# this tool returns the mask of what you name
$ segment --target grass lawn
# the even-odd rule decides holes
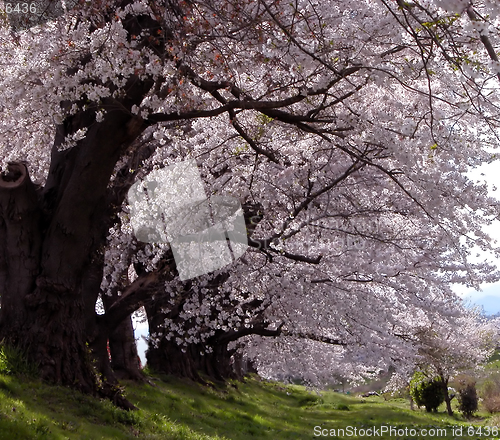
[[[451,417],[444,413],[444,406],[436,415],[420,410],[410,411],[408,401],[400,399],[385,400],[381,397],[360,398],[327,391],[320,395],[301,386],[279,384],[252,378],[243,383],[233,383],[208,387],[170,377],[152,377],[153,386],[125,383],[126,395],[140,410],[128,412],[115,408],[110,402],[98,400],[63,387],[49,386],[33,380],[23,380],[14,376],[0,375],[0,439],[10,440],[49,439],[162,439],[208,440],[225,439],[231,440],[262,439],[366,438],[394,439],[435,438],[455,439],[460,438],[482,439],[499,438],[486,428],[492,421],[489,415],[480,412],[471,424],[458,415]],[[359,435],[360,430],[376,428],[373,436]],[[387,426],[387,434],[380,430]],[[462,436],[457,430],[462,425]],[[425,436],[423,429],[429,430]],[[411,428],[418,430],[412,433]]]

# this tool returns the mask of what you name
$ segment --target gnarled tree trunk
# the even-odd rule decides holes
[[[0,207],[2,211],[2,299],[0,333],[5,342],[27,351],[31,360],[37,363],[40,367],[41,376],[56,382],[69,384],[86,392],[94,392],[95,385],[85,344],[85,323],[84,306],[81,293],[70,278],[67,285],[63,277],[55,278],[49,275],[50,262],[63,270],[63,248],[50,246],[45,237],[51,234],[45,231],[40,202],[25,165],[13,164],[6,175],[2,176],[0,184]],[[84,266],[73,272],[74,277],[83,276]],[[68,233],[59,223],[56,228],[60,235]],[[52,257],[60,263],[52,261]]]
[[[97,287],[88,288],[88,276],[95,271],[94,263],[105,243],[109,212],[107,205],[107,187],[115,165],[123,151],[145,128],[141,121],[123,109],[139,103],[152,84],[134,78],[129,81],[129,94],[119,104],[113,99],[103,100],[103,104],[111,109],[101,123],[95,123],[95,110],[87,110],[68,118],[57,130],[48,179],[43,191],[37,191],[30,179],[25,165],[12,165],[9,172],[0,178],[0,241],[1,245],[0,270],[1,293],[0,336],[8,343],[26,350],[30,359],[38,364],[42,378],[92,393],[96,391],[96,382],[91,363],[91,357],[86,343],[90,304],[97,298]],[[64,142],[66,136],[82,128],[88,128],[87,136],[74,147],[65,151],[58,151],[58,146]]]
[[[0,175],[0,291],[1,295],[0,322],[0,330],[3,335],[14,340],[17,336],[13,328],[22,327],[27,319],[27,311],[25,305],[25,299],[36,287],[36,278],[39,272],[42,241],[42,228],[38,195],[34,185],[30,180],[26,166],[19,164],[11,164],[7,173]]]
[[[161,372],[179,377],[185,377],[200,382],[205,382],[204,377],[212,380],[221,381],[239,378],[233,368],[231,355],[234,353],[228,349],[227,344],[217,344],[211,345],[209,341],[207,344],[190,344],[185,347],[177,345],[175,341],[169,341],[162,337],[157,347],[150,342],[146,355],[148,365],[152,370]]]

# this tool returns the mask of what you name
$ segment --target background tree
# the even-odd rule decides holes
[[[416,355],[413,360],[405,359],[397,372],[394,383],[398,384],[398,378],[410,377],[414,371],[421,372],[429,379],[433,379],[440,384],[448,412],[452,416],[451,399],[453,398],[449,394],[449,382],[456,376],[470,375],[477,374],[494,351],[498,335],[498,330],[493,322],[484,318],[477,309],[472,310],[465,308],[463,304],[457,303],[453,305],[449,304],[448,318],[429,321],[424,315],[419,318],[415,327],[408,327],[400,332],[400,336],[413,343],[416,350]],[[397,361],[395,365],[401,364]]]
[[[476,388],[476,381],[471,377],[466,376],[462,376],[457,379],[458,385],[458,389],[459,411],[463,414],[465,418],[470,419],[473,415],[478,409],[478,398]]]

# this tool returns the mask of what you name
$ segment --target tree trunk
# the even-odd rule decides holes
[[[118,326],[112,333],[109,338],[109,342],[111,357],[111,365],[115,373],[119,379],[129,379],[138,381],[142,381],[144,378],[141,372],[140,365],[140,361],[135,340],[133,326],[131,317],[129,317]]]
[[[68,118],[57,130],[48,179],[42,194],[37,192],[24,165],[12,165],[8,173],[0,176],[0,243],[2,247],[0,261],[1,302],[0,323],[0,337],[8,343],[26,350],[30,360],[38,364],[42,378],[79,389],[84,392],[94,393],[97,385],[88,348],[86,344],[89,319],[89,303],[95,302],[96,292],[87,290],[87,276],[94,271],[93,262],[105,243],[105,228],[108,224],[106,198],[108,184],[115,165],[124,148],[138,136],[144,127],[112,99],[103,103],[117,109],[108,111],[105,121],[95,124],[95,111],[87,110]],[[128,96],[120,102],[126,109],[140,101],[151,85],[131,78]],[[67,135],[88,126],[87,136],[74,147],[62,152],[57,149]]]
[[[190,349],[183,352],[179,346],[172,342],[162,339],[156,348],[151,341],[146,354],[148,367],[155,371],[180,377],[188,378],[195,381],[203,382],[197,369],[197,363],[196,359],[192,357],[192,352]]]
[[[241,351],[237,350],[232,354],[232,366],[234,374],[237,379],[241,381],[249,374],[259,374],[253,362],[249,359],[245,357]]]
[[[178,377],[185,377],[196,381],[200,380],[197,370],[195,361],[191,355],[191,351],[182,352],[181,348],[172,341],[168,341],[163,335],[164,331],[163,324],[168,312],[168,301],[164,298],[158,297],[144,305],[148,320],[150,337],[148,343],[148,349],[146,352],[147,365],[151,370],[174,375]]]
[[[442,386],[445,398],[445,401],[448,415],[453,415],[453,411],[451,407],[451,399],[449,395],[448,389],[448,385],[449,379],[442,376],[440,376],[440,379]]]
[[[148,349],[146,353],[147,365],[153,370],[180,377],[184,377],[204,383],[203,376],[213,380],[222,381],[229,378],[236,378],[232,364],[232,352],[228,350],[228,343],[219,343],[217,336],[208,340],[203,344],[189,344],[185,346],[178,345],[175,340],[168,340],[164,335],[163,325],[165,318],[176,312],[168,309],[169,304],[166,298],[159,297],[145,305],[149,326],[149,335],[159,335],[156,340],[151,337],[148,345]]]
[[[196,381],[203,382],[207,379],[218,381],[223,381],[231,378],[234,379],[238,378],[233,369],[231,358],[232,353],[228,350],[227,345],[220,345],[210,346],[198,344],[190,344],[186,347],[182,347],[176,344],[175,341],[167,341],[163,337],[156,348],[151,341],[146,354],[148,366],[153,370],[179,377],[185,377]],[[213,350],[210,352],[204,352],[208,348]]]
[[[42,231],[38,198],[35,187],[29,177],[27,167],[21,164],[11,164],[7,173],[0,175],[0,289],[1,297],[0,320],[0,333],[9,340],[15,343],[17,335],[13,329],[22,328],[27,318],[27,312],[25,308],[25,297],[36,288],[35,281],[40,269],[40,256],[42,241]]]
[[[114,329],[109,336],[109,345],[111,357],[111,366],[118,379],[127,379],[139,381],[143,381],[144,377],[141,371],[140,362],[135,339],[133,325],[130,315]]]
[[[2,257],[0,261],[1,269],[1,295],[0,334],[5,342],[26,351],[30,360],[39,365],[41,376],[59,383],[69,384],[85,392],[94,392],[95,384],[90,366],[90,358],[85,345],[85,321],[82,311],[84,307],[80,296],[66,290],[64,286],[40,275],[43,258],[42,219],[38,196],[28,174],[27,168],[21,164],[13,164],[0,180],[0,193]]]

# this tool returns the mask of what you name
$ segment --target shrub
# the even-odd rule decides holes
[[[442,384],[438,377],[431,378],[427,377],[423,372],[416,372],[413,377],[410,383],[410,394],[417,405],[425,407],[427,412],[435,411],[436,413],[438,407],[444,402],[445,396]]]
[[[487,420],[486,425],[487,426],[500,428],[500,415],[496,415]]]
[[[459,406],[459,410],[467,419],[471,418],[473,414],[477,411],[478,407],[478,399],[476,389],[476,382],[472,377],[468,376],[462,376],[456,379],[457,385]]]
[[[38,372],[37,366],[28,360],[25,352],[19,349],[3,343],[3,340],[0,344],[0,373],[9,375],[13,375],[35,377]]]
[[[298,405],[302,407],[307,406],[311,406],[323,403],[323,399],[317,396],[313,395],[307,395],[299,399]]]
[[[485,410],[492,413],[500,412],[500,375],[494,375],[484,382],[480,394],[483,400],[482,404]]]

